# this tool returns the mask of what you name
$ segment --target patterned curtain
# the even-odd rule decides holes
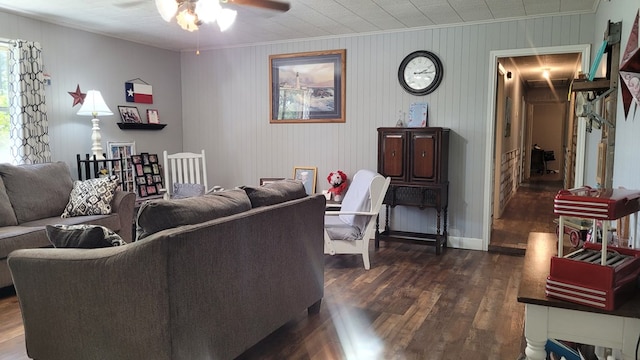
[[[28,164],[50,162],[51,158],[48,133],[48,125],[45,96],[42,56],[42,49],[40,43],[21,40],[15,40],[9,55],[9,97],[11,152],[16,164]]]

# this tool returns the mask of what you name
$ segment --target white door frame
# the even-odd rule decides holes
[[[537,48],[502,50],[490,51],[490,63],[488,87],[488,100],[486,123],[486,136],[484,190],[483,230],[482,249],[486,252],[488,249],[491,233],[491,201],[493,194],[493,153],[495,145],[495,111],[496,83],[495,78],[497,71],[498,58],[571,53],[581,53],[581,62],[582,72],[585,73],[589,70],[591,45],[590,44],[572,45]],[[576,178],[583,177],[584,167],[584,156],[585,150],[584,145],[585,132],[580,130],[582,121],[578,125],[578,134],[576,154]]]

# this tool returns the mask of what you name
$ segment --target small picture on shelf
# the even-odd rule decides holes
[[[141,164],[142,162],[142,157],[139,155],[132,155],[131,158],[132,163],[135,164]]]
[[[149,185],[145,188],[147,189],[147,194],[150,195],[155,195],[157,193],[157,189],[155,185]]]
[[[140,123],[142,122],[137,107],[129,106],[118,106],[119,112],[123,123]]]
[[[139,185],[138,188],[139,192],[138,192],[140,197],[144,197],[148,196],[147,191],[147,186],[145,185]]]
[[[157,163],[153,163],[152,166],[152,170],[153,174],[160,174],[160,172],[159,167]]]
[[[145,175],[146,179],[146,184],[149,185],[153,185],[154,183],[153,176],[151,174],[147,174]]]
[[[144,165],[148,165],[150,164],[149,155],[148,153],[141,153],[142,157],[142,162]]]
[[[158,163],[158,159],[156,154],[151,154],[150,153],[149,158],[150,163]]]
[[[136,183],[139,185],[146,185],[146,178],[143,176],[138,176],[140,177],[136,177]]]
[[[154,109],[147,109],[147,119],[149,124],[159,124],[159,119],[158,110]]]
[[[136,171],[136,175],[139,176],[143,176],[144,174],[143,168],[142,164],[137,164],[135,165]]]

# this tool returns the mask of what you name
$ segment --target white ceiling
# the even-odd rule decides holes
[[[202,26],[198,31],[191,33],[181,29],[175,22],[167,23],[162,20],[156,9],[154,0],[0,0],[0,9],[45,21],[171,50],[191,51],[198,46],[203,49],[263,43],[306,38],[326,37],[351,34],[406,30],[416,28],[555,14],[596,12],[599,0],[289,0],[292,9],[284,13],[244,6],[225,5],[239,10],[236,21],[231,29],[221,33],[215,24]]]

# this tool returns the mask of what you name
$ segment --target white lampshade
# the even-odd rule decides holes
[[[221,31],[223,32],[229,28],[234,23],[237,13],[235,10],[231,10],[231,9],[226,8],[221,10],[217,19],[218,25]]]
[[[161,16],[166,22],[170,22],[170,21],[176,13],[178,9],[178,3],[174,0],[155,0],[156,7]]]
[[[215,22],[222,8],[218,0],[199,0],[196,4],[195,10],[198,15],[198,19],[206,23],[210,23]]]
[[[89,90],[87,93],[83,103],[77,114],[78,115],[88,116],[109,115],[113,115],[113,112],[109,109],[101,95],[100,91],[94,90]]]

